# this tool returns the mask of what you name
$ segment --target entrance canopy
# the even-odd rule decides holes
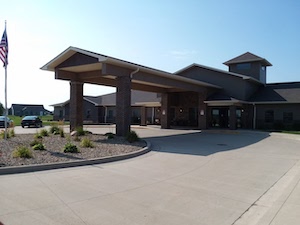
[[[136,64],[119,59],[73,47],[70,47],[56,57],[41,68],[43,70],[51,71],[55,72],[55,78],[63,80],[75,80],[79,82],[101,85],[112,86],[116,87],[116,77],[130,75],[131,77],[131,88],[137,90],[150,91],[159,93],[181,91],[189,91],[202,92],[204,88],[215,88],[219,89],[220,87],[215,85],[187,78],[163,71]]]
[[[192,91],[204,96],[211,90],[220,89],[219,86],[214,85],[155,69],[133,63],[119,59],[73,47],[70,47],[45,65],[40,69],[55,72],[55,78],[70,81],[70,130],[73,130],[83,125],[83,84],[86,83],[116,87],[116,131],[117,135],[124,136],[130,131],[131,111],[131,89],[158,93],[162,93],[162,106],[163,112],[162,124],[165,124],[164,121],[169,121],[168,109],[170,105],[169,96],[170,92],[177,92]]]

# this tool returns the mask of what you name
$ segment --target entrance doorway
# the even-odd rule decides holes
[[[212,111],[212,122],[211,126],[213,127],[220,128],[229,128],[229,107],[225,107],[223,108],[213,108]]]

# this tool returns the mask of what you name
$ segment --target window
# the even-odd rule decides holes
[[[272,110],[267,110],[265,113],[265,122],[269,123],[274,122],[274,111]]]
[[[111,110],[108,110],[108,116],[109,118],[113,118],[113,113],[114,115],[113,110],[109,109]]]
[[[241,64],[237,64],[236,67],[237,69],[242,70],[247,70],[251,69],[251,64],[249,63],[239,63]]]
[[[283,115],[283,122],[288,123],[293,121],[293,113],[291,112],[284,112]]]
[[[87,111],[86,117],[87,119],[90,118],[91,110],[89,108]]]

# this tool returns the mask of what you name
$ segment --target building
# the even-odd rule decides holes
[[[200,129],[219,128],[231,129],[244,128],[249,129],[266,128],[270,129],[285,128],[292,129],[299,128],[300,120],[300,82],[267,84],[267,67],[273,65],[265,59],[248,52],[225,62],[228,67],[228,71],[218,69],[198,64],[193,64],[174,73],[170,73],[108,56],[73,47],[70,47],[41,68],[55,72],[55,78],[70,81],[70,130],[82,125],[84,120],[83,113],[83,83],[113,86],[117,88],[116,97],[116,128],[118,135],[125,135],[130,129],[132,112],[131,101],[131,89],[159,93],[161,97],[161,116],[160,120],[162,128],[169,128],[173,125],[180,126],[194,126]],[[146,114],[142,108],[141,115],[141,124],[146,125]]]
[[[10,108],[8,113],[9,115],[20,116],[34,115],[41,116],[46,115],[51,113],[50,111],[45,109],[43,105],[25,104],[12,104],[11,108]]]
[[[116,93],[109,94],[98,96],[83,96],[83,116],[85,124],[108,124],[116,122]],[[160,124],[160,102],[161,100],[159,94],[147,92],[132,90],[131,97],[131,124],[141,124],[141,113],[143,108],[145,108],[146,114],[146,124]],[[70,104],[70,100],[65,102],[52,105],[54,108],[54,120],[62,120],[69,121]]]

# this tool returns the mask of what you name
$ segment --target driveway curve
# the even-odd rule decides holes
[[[107,224],[137,225],[146,224],[179,225],[200,224],[206,225],[259,224],[299,224],[298,213],[293,214],[292,208],[298,212],[300,208],[299,188],[300,170],[300,152],[299,148],[300,140],[299,136],[247,131],[210,131],[202,132],[195,130],[163,130],[156,128],[136,128],[135,129],[139,135],[152,143],[152,151],[142,156],[132,159],[119,162],[80,167],[22,174],[0,176],[0,219],[5,225],[14,224],[76,224],[80,225]],[[90,131],[102,133],[112,131],[112,127],[101,128],[89,126]],[[291,223],[283,223],[288,217]]]

